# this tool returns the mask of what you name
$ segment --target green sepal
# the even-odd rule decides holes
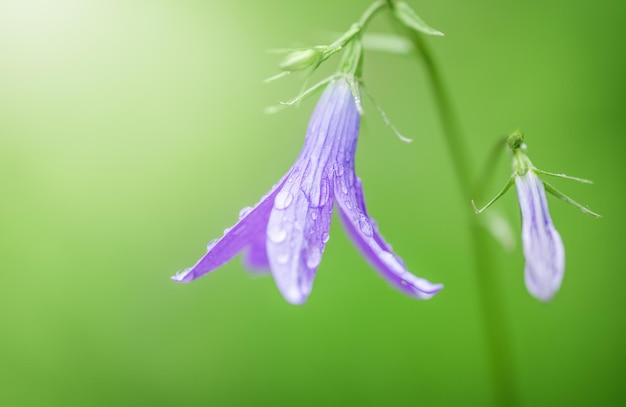
[[[280,102],[280,104],[276,106],[272,106],[265,108],[265,113],[270,114],[276,113],[280,111],[293,105],[298,103],[314,93],[325,85],[329,83],[341,75],[336,74],[326,78],[307,89],[302,91],[294,98],[288,101],[284,102]]]
[[[559,191],[551,185],[545,181],[541,180],[546,190],[547,191],[557,198],[579,209],[584,213],[592,216],[597,218],[601,218],[602,216],[590,210],[572,199]]]
[[[290,74],[292,72],[284,71],[270,77],[263,80],[263,83],[269,83],[275,81],[284,77]]]
[[[363,62],[363,46],[360,38],[353,38],[344,48],[343,55],[338,69],[339,73],[359,79],[361,78]]]
[[[443,33],[431,27],[424,22],[407,3],[400,1],[394,4],[394,6],[392,10],[395,17],[407,27],[418,32],[429,35],[444,36]]]
[[[361,116],[363,114],[360,91],[360,84],[363,62],[363,46],[360,38],[356,37],[344,47],[344,51],[337,75],[343,76],[347,81],[354,99],[357,110]]]
[[[353,76],[345,76],[346,81],[347,81],[355,103],[356,108],[360,116],[364,115],[361,98],[360,91],[360,83],[358,79]]]
[[[293,72],[303,70],[310,68],[314,70],[322,63],[323,53],[321,50],[314,48],[306,48],[308,49],[295,50],[287,54],[283,60],[279,64],[279,68],[283,71]]]
[[[480,214],[481,213],[488,208],[507,192],[510,187],[514,184],[515,180],[515,175],[513,175],[497,195],[483,207],[480,209],[478,209],[473,199],[471,202],[473,207],[476,214]]]
[[[541,170],[534,168],[534,171],[540,174],[555,177],[571,180],[586,184],[593,184],[593,181],[586,179],[575,177],[569,176],[565,174],[553,173]]]
[[[384,124],[388,126],[400,140],[407,143],[411,143],[413,140],[402,135],[397,129],[391,122],[386,114],[382,108],[377,102],[369,91],[369,90],[364,84],[360,84],[366,94],[370,99],[379,113],[383,120]]]

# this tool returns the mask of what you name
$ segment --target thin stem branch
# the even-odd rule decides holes
[[[378,12],[384,8],[389,7],[388,2],[383,0],[377,0],[367,8],[360,18],[358,22],[353,24],[351,27],[336,40],[325,49],[324,59],[326,59],[337,52],[338,52],[349,42],[355,37],[361,34],[365,29],[367,25]]]
[[[481,226],[471,208],[473,178],[466,141],[463,137],[457,117],[445,87],[439,70],[432,54],[423,38],[415,31],[406,29],[407,34],[416,49],[416,53],[421,59],[426,69],[440,116],[444,133],[452,159],[455,173],[461,189],[464,200],[467,204],[467,212],[474,257],[474,264],[478,285],[480,308],[483,318],[489,357],[489,362],[497,406],[513,407],[518,405],[518,401],[509,335],[501,289],[496,271],[493,266],[489,246],[490,238],[485,228]]]
[[[417,33],[412,30],[407,30],[409,38],[413,44],[425,67],[429,78],[435,100],[440,116],[441,122],[447,142],[449,150],[452,156],[453,166],[464,197],[469,205],[471,198],[472,175],[469,160],[467,144],[463,137],[458,120],[446,91],[437,65],[424,39]]]

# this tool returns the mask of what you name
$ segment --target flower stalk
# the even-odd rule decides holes
[[[493,266],[491,253],[489,247],[491,237],[470,210],[466,212],[472,245],[474,268],[477,280],[478,298],[485,331],[493,391],[497,406],[514,407],[518,405],[518,399],[509,330],[506,320],[503,300],[496,270]],[[427,73],[452,161],[455,175],[465,201],[470,203],[473,193],[472,188],[473,180],[466,140],[464,138],[454,109],[435,60],[426,42],[418,32],[405,28],[406,34],[414,46],[416,56],[422,61]],[[393,1],[388,2],[393,8]]]

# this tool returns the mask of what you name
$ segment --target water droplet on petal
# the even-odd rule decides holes
[[[342,193],[347,195],[348,191],[347,186],[342,181],[341,186],[341,191]]]
[[[322,235],[322,241],[324,244],[328,242],[329,238],[329,233],[327,232],[323,232]]]
[[[224,230],[223,234],[226,235],[232,228],[233,227],[229,227],[225,229]]]
[[[312,220],[316,220],[318,217],[318,212],[314,210],[315,211],[312,211],[310,215]]]
[[[327,178],[322,178],[320,189],[319,206],[323,206],[327,203],[329,198],[330,190],[329,182]]]
[[[220,240],[218,239],[212,239],[207,245],[207,252],[211,250],[217,243]]]
[[[251,207],[245,207],[241,209],[239,213],[239,219],[241,219],[247,215],[251,212],[253,208]]]
[[[289,259],[289,255],[287,254],[280,254],[276,257],[276,261],[280,264],[285,264],[287,263]]]
[[[315,268],[320,264],[321,260],[322,254],[321,250],[317,247],[316,246],[311,248],[308,254],[307,259],[307,266],[310,270]]]
[[[364,215],[360,215],[359,218],[359,226],[363,234],[369,237],[373,236],[373,229],[372,225],[369,221]]]
[[[324,175],[319,181],[315,181],[308,191],[304,184],[302,190],[309,200],[310,206],[313,208],[317,208],[326,205],[329,199],[330,195],[330,188],[329,179]]]
[[[287,231],[278,227],[273,227],[273,228],[267,230],[267,236],[272,242],[277,243],[281,243],[286,240],[287,235]]]
[[[294,199],[294,197],[292,193],[286,190],[281,190],[276,196],[274,202],[274,207],[277,209],[281,210],[285,209],[290,206]]]

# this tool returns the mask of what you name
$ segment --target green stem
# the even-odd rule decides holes
[[[349,42],[362,33],[368,24],[376,14],[384,8],[389,7],[388,1],[382,0],[377,0],[367,8],[360,18],[358,22],[353,24],[347,31],[325,49],[323,59],[324,60],[343,49]]]
[[[388,1],[382,0],[377,0],[371,5],[366,10],[360,18],[358,23],[362,30],[364,30],[366,26],[376,13],[378,13],[382,8],[389,7]]]
[[[485,228],[481,226],[470,204],[473,195],[471,169],[467,145],[460,129],[459,123],[445,88],[438,68],[428,46],[419,34],[411,30],[406,30],[425,66],[440,115],[444,132],[452,159],[455,173],[461,188],[466,205],[476,273],[480,306],[483,317],[493,386],[497,405],[510,407],[518,405],[518,401],[508,329],[503,304],[502,292],[497,273],[493,266],[490,250],[490,237]]]
[[[430,80],[435,99],[439,112],[441,121],[449,150],[451,154],[455,172],[464,197],[469,202],[471,199],[471,193],[472,177],[467,144],[464,139],[455,113],[441,78],[440,72],[426,43],[420,35],[410,29],[409,36],[418,53],[420,54]]]

